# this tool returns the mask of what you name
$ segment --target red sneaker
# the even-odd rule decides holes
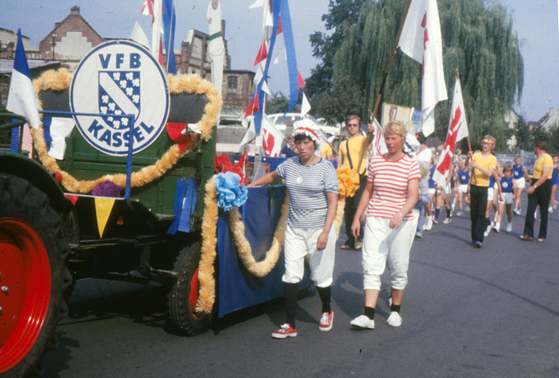
[[[329,331],[332,329],[333,323],[333,311],[329,312],[331,313],[326,312],[322,313],[321,322],[320,320],[319,330],[322,331]]]
[[[286,323],[281,326],[279,330],[278,330],[271,334],[273,338],[282,339],[289,337],[295,337],[297,336],[297,332],[295,328],[291,327],[291,325]]]

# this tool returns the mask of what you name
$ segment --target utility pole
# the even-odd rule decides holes
[[[52,42],[52,60],[55,60],[55,40],[57,36],[54,34],[52,35],[51,36],[53,41]]]

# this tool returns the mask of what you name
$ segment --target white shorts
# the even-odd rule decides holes
[[[311,271],[311,278],[315,283],[317,287],[327,287],[331,285],[333,281],[333,273],[335,258],[336,239],[335,226],[331,226],[326,248],[322,250],[316,250],[317,239],[323,231],[323,227],[313,228],[293,228],[287,224],[285,235],[284,254],[285,252],[285,272],[281,281],[288,283],[297,283],[302,280],[304,273],[304,260],[306,255],[309,254],[309,263]]]
[[[429,194],[431,195],[435,195],[436,193],[436,188],[429,188]]]
[[[487,192],[487,201],[493,201],[494,199],[494,192],[495,192],[494,188],[490,187],[488,187]]]
[[[445,197],[449,194],[451,193],[451,186],[449,182],[448,184],[446,184],[443,188],[443,193]]]
[[[498,203],[501,204],[512,204],[513,202],[513,194],[509,192],[504,192],[506,193],[502,193],[503,201],[502,201],[499,199]]]
[[[524,177],[517,179],[515,179],[515,183],[517,188],[525,188],[526,181]]]
[[[468,185],[466,184],[460,184],[458,187],[458,193],[465,193],[463,194],[467,193]]]
[[[390,272],[390,284],[392,288],[399,290],[403,290],[407,284],[408,278],[407,274],[409,263],[410,251],[414,238],[418,220],[418,213],[414,212],[414,216],[412,220],[408,221],[402,221],[401,225],[397,228],[393,229],[389,228],[389,219],[377,217],[367,217],[364,229],[363,252],[364,290],[371,289],[380,290],[381,285],[381,281],[380,277],[387,267]]]

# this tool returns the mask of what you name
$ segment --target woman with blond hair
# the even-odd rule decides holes
[[[419,189],[420,171],[418,163],[402,151],[406,138],[406,129],[400,121],[392,121],[385,126],[384,131],[387,153],[373,157],[369,165],[367,182],[352,223],[351,230],[355,238],[359,237],[361,226],[360,217],[366,210],[366,220],[364,230],[363,258],[362,256],[364,275],[364,314],[351,321],[352,326],[360,328],[373,329],[376,304],[381,286],[380,277],[387,266],[390,271],[391,296],[389,300],[391,313],[386,322],[393,327],[398,327],[403,323],[399,313],[404,289],[408,280],[407,272],[409,264],[410,251],[414,238],[417,220],[412,211],[419,198]]]

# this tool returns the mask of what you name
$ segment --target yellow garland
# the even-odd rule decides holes
[[[205,186],[205,199],[204,197],[205,208],[202,223],[202,237],[201,256],[199,264],[198,278],[199,288],[198,298],[196,306],[196,312],[203,312],[210,313],[215,300],[214,262],[216,257],[218,208],[216,196],[216,190],[214,180],[214,176],[208,180]]]
[[[218,114],[221,110],[222,100],[216,89],[208,82],[195,75],[181,75],[177,76],[167,75],[170,93],[177,94],[186,92],[206,95],[208,102],[205,107],[203,116],[199,123],[202,141],[208,141],[211,137],[212,130],[215,126]],[[44,138],[42,123],[40,128],[30,130],[32,135],[39,158],[44,166],[50,171],[59,171],[62,176],[62,184],[69,192],[89,193],[98,185],[108,180],[118,185],[125,186],[126,176],[125,174],[105,175],[95,180],[87,181],[78,180],[68,173],[61,170],[55,159],[49,156]],[[131,186],[135,187],[144,185],[160,177],[176,164],[180,158],[190,152],[194,151],[197,146],[197,135],[193,134],[192,142],[181,152],[177,144],[173,144],[163,156],[155,164],[143,168],[139,171],[132,173]],[[39,110],[43,108],[38,96],[41,90],[54,90],[61,91],[67,89],[71,85],[72,75],[65,68],[57,71],[49,70],[34,81],[34,88]]]
[[[274,235],[270,249],[267,251],[265,259],[257,263],[255,260],[249,243],[245,236],[245,227],[244,223],[240,218],[238,208],[234,207],[229,213],[229,225],[234,237],[234,241],[237,247],[237,250],[244,264],[248,271],[257,277],[264,277],[270,272],[277,263],[284,241],[287,217],[289,212],[289,195],[286,194],[277,228]]]
[[[205,208],[202,223],[202,237],[201,258],[199,263],[198,280],[199,287],[198,298],[195,311],[199,313],[203,311],[207,313],[211,312],[216,297],[215,293],[214,264],[216,258],[218,209],[214,176],[206,184],[205,188],[206,192],[204,200]],[[244,265],[250,273],[258,277],[263,277],[269,273],[277,263],[284,241],[286,222],[289,211],[289,195],[286,194],[277,228],[274,234],[271,247],[266,253],[265,259],[257,263],[254,259],[250,245],[245,235],[245,227],[239,213],[238,208],[234,207],[229,213],[229,224],[237,250]],[[336,217],[335,216],[336,237],[338,237],[345,206],[345,196],[339,196]]]

